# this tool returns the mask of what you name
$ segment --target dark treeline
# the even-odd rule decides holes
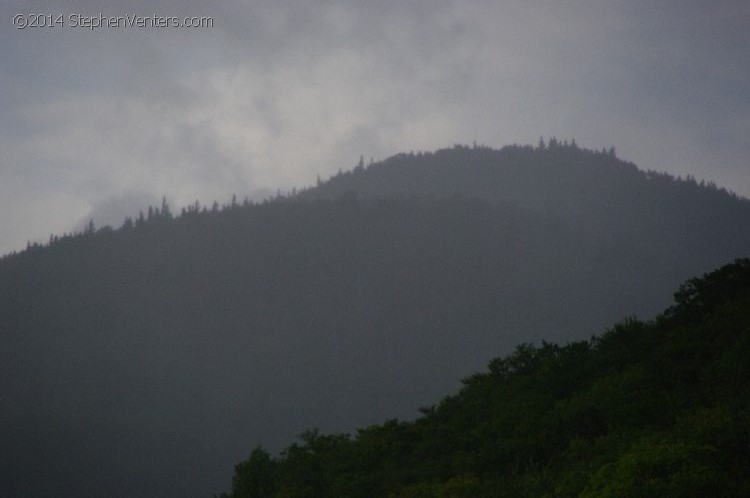
[[[423,416],[412,422],[390,421],[358,430],[354,437],[347,434],[324,435],[313,429],[274,459],[260,446],[235,467],[232,490],[225,498],[316,497],[571,497],[675,496],[686,497],[741,497],[750,495],[750,385],[744,381],[750,373],[750,260],[745,259],[685,284],[675,296],[677,304],[649,323],[632,319],[617,324],[599,337],[566,344],[519,345],[513,354],[490,361],[488,371],[467,377],[460,392],[422,410]]]
[[[584,340],[625,315],[652,316],[666,305],[672,290],[684,279],[750,253],[750,203],[713,186],[642,171],[616,158],[612,151],[594,152],[556,141],[543,147],[455,148],[428,154],[401,155],[337,176],[310,189],[262,203],[236,202],[205,207],[195,204],[174,215],[165,202],[119,227],[89,228],[0,259],[0,442],[0,495],[5,496],[206,496],[226,486],[233,464],[259,443],[274,452],[289,444],[288,436],[316,426],[327,432],[346,431],[392,417],[408,419],[418,415],[414,407],[431,403],[457,388],[459,379],[482,368],[494,355],[509,353],[518,342]]]

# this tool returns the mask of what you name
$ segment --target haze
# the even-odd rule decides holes
[[[23,248],[28,240],[45,242],[50,235],[79,229],[89,220],[114,226],[165,196],[173,206],[228,200],[233,194],[255,198],[309,184],[355,164],[361,154],[379,160],[401,151],[431,150],[456,143],[497,145],[537,142],[540,135],[576,140],[582,147],[616,147],[618,155],[644,168],[713,181],[747,197],[750,193],[750,170],[748,166],[750,111],[747,83],[750,79],[750,3],[739,1],[597,2],[593,1],[427,2],[205,2],[171,0],[155,6],[150,2],[4,2],[0,10],[0,107],[0,194],[5,207],[0,214],[0,254]],[[211,16],[213,28],[16,28],[11,21],[16,14],[96,14],[110,15]]]

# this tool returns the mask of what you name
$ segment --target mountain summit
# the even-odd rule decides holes
[[[0,260],[0,441],[0,493],[4,496],[206,496],[226,484],[232,464],[257,444],[280,450],[290,435],[315,426],[325,431],[343,431],[391,417],[414,418],[414,407],[432,402],[455,389],[458,379],[481,368],[492,357],[510,352],[518,342],[584,340],[625,315],[651,316],[668,304],[672,290],[683,280],[750,253],[750,203],[714,186],[643,171],[607,152],[590,151],[555,141],[543,147],[456,148],[421,154],[403,154],[341,174],[300,193],[259,204],[234,202],[209,209],[194,204],[175,217],[166,204],[116,229],[90,227],[82,234],[60,237]]]

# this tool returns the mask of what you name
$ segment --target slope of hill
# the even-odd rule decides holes
[[[645,173],[608,155],[557,145],[553,148],[456,149],[418,156],[401,156],[340,176],[294,197],[258,204],[246,203],[211,209],[192,206],[174,218],[166,205],[116,230],[107,228],[59,238],[0,260],[0,440],[7,442],[0,454],[0,495],[12,496],[96,495],[101,496],[206,496],[226,482],[232,464],[254,443],[280,450],[288,435],[315,425],[326,431],[346,431],[392,416],[413,418],[415,409],[456,389],[458,380],[521,342],[586,339],[623,315],[651,316],[664,306],[672,289],[686,278],[750,251],[750,204],[716,188]],[[402,190],[389,192],[380,185],[399,185]]]
[[[736,250],[737,243],[747,251],[747,237],[739,232],[737,223],[747,223],[750,202],[711,183],[697,182],[694,178],[676,179],[667,174],[640,170],[633,164],[617,158],[613,151],[593,151],[552,139],[550,145],[530,146],[509,146],[499,149],[457,146],[432,153],[400,154],[366,168],[362,161],[353,171],[341,173],[314,188],[299,194],[304,198],[333,198],[352,191],[366,198],[395,195],[434,194],[460,194],[490,202],[505,202],[562,220],[581,236],[590,237],[610,248],[634,244],[638,251],[657,257],[676,252],[681,254],[674,262],[675,270],[683,274],[671,287],[695,273],[691,265],[706,265],[705,254],[714,253],[714,260],[702,272],[747,253]]]
[[[750,260],[744,259],[686,283],[676,295],[678,303],[651,323],[628,319],[589,341],[564,344],[519,345],[512,355],[490,361],[488,371],[467,378],[460,392],[427,409],[416,422],[391,421],[359,430],[354,438],[347,435],[324,435],[312,430],[274,459],[260,447],[236,467],[231,498],[315,496],[320,497],[438,497],[443,496],[498,497],[707,496],[720,497],[750,495],[750,386],[744,381],[750,373]]]

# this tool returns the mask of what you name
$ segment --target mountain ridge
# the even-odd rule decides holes
[[[286,435],[317,425],[324,431],[348,430],[392,416],[416,417],[415,407],[453,391],[458,380],[519,343],[585,339],[625,315],[651,316],[667,305],[672,289],[685,279],[750,252],[750,222],[748,202],[715,189],[664,176],[648,184],[658,191],[664,185],[666,206],[622,204],[617,196],[594,195],[578,210],[591,216],[565,218],[563,209],[533,209],[502,199],[488,201],[470,191],[436,191],[373,196],[341,184],[341,192],[327,197],[312,189],[264,203],[234,202],[223,207],[192,205],[175,217],[165,203],[117,229],[90,227],[82,234],[57,237],[0,261],[0,395],[9,408],[0,415],[0,437],[13,443],[0,462],[0,487],[7,496],[55,496],[58,484],[78,495],[200,496],[222,488],[232,464],[256,443],[279,449]],[[518,146],[502,151],[464,148],[448,149],[437,162],[432,155],[398,156],[388,168],[399,174],[388,182],[407,188],[403,175],[451,187],[455,177],[427,173],[463,165],[464,184],[487,188],[508,183],[505,177],[486,179],[498,173],[496,154],[516,159],[507,166],[560,190],[568,185],[538,174],[539,168],[570,171],[567,182],[587,180],[569,160],[580,155],[616,174],[607,183],[617,187],[620,177],[642,179],[641,172],[606,154],[560,148],[550,151]],[[582,197],[566,191],[553,196],[535,196],[562,205]],[[625,232],[636,213],[650,213],[641,229]],[[364,179],[377,165],[343,175],[343,179]],[[168,477],[187,473],[192,477],[178,483]],[[590,213],[593,201],[606,203]],[[584,191],[599,192],[594,181]]]

